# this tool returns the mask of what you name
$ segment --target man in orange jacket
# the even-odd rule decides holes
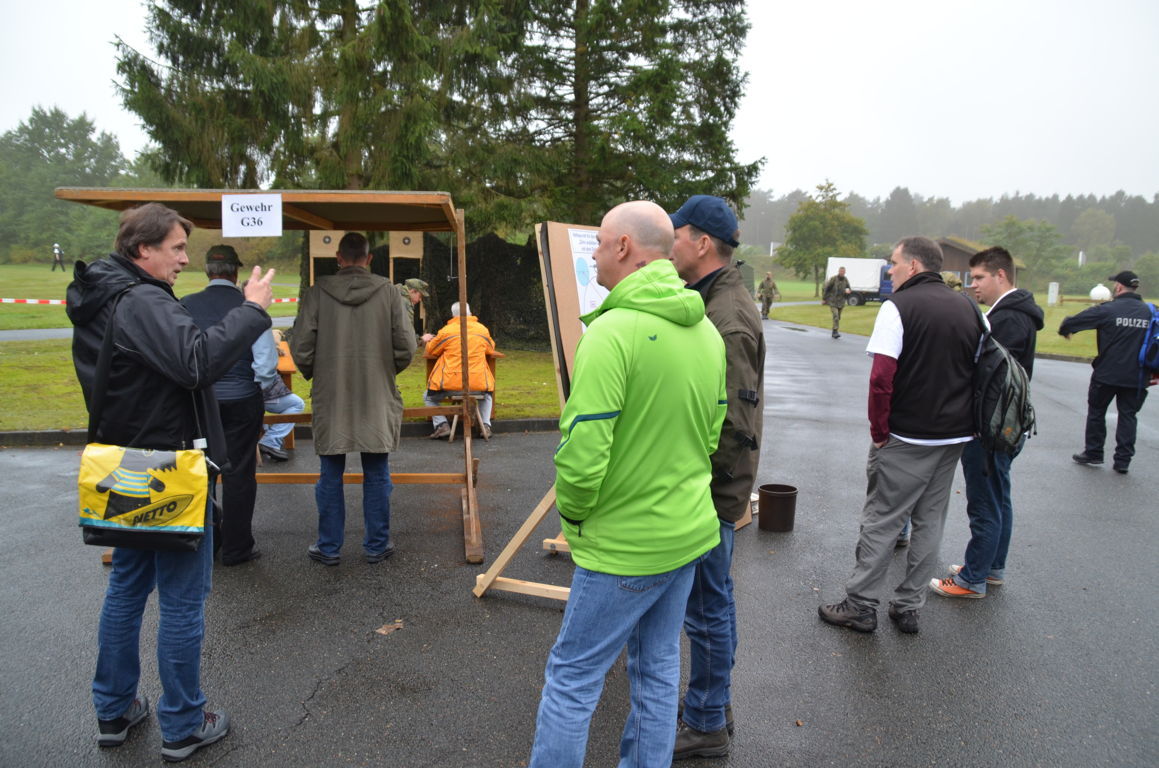
[[[462,346],[460,340],[460,304],[456,302],[451,306],[452,317],[425,346],[426,357],[437,357],[429,375],[427,391],[424,396],[424,403],[430,407],[437,407],[441,401],[452,395],[462,394]],[[471,393],[483,393],[480,404],[481,432],[484,439],[491,439],[492,394],[495,386],[494,374],[488,364],[487,356],[495,352],[495,345],[488,329],[471,314],[470,306],[466,305],[468,365],[468,388]],[[439,439],[448,437],[452,434],[445,416],[437,415],[432,418],[434,430],[428,438]]]

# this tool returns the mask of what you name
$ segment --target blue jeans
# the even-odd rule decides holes
[[[670,766],[673,753],[679,681],[680,630],[696,566],[695,561],[673,571],[649,576],[619,576],[599,573],[576,566],[560,632],[548,658],[530,764],[531,768],[582,768],[590,720],[600,696],[606,674],[627,644],[631,707],[621,740],[619,768],[641,768],[645,766]]]
[[[953,580],[960,586],[985,594],[987,575],[1004,578],[1005,563],[1011,537],[1013,512],[1011,498],[1010,470],[1014,455],[994,453],[994,469],[988,477],[985,473],[987,469],[987,451],[982,447],[980,439],[967,444],[962,453],[961,462],[966,485],[968,518],[972,536],[967,545],[962,568]]]
[[[390,497],[392,489],[388,460],[389,454],[363,453],[361,457],[363,476],[364,551],[371,555],[381,554],[390,546]],[[343,479],[346,454],[320,455],[320,476],[315,489],[319,518],[317,547],[326,556],[339,556],[344,539],[345,515],[345,501]]]
[[[733,596],[733,583],[730,572],[733,549],[735,523],[720,520],[720,543],[697,563],[684,619],[684,629],[690,643],[690,672],[688,689],[684,698],[683,721],[695,730],[709,732],[725,728],[725,707],[730,704],[731,670],[734,664],[737,639],[735,604]]]
[[[143,613],[150,593],[156,586],[159,602],[159,622],[156,644],[159,675],[164,692],[155,709],[164,740],[181,740],[201,727],[206,699],[200,687],[201,646],[204,633],[204,603],[211,587],[212,559],[212,527],[207,525],[205,538],[196,552],[166,552],[120,548],[115,549],[98,631],[98,659],[92,686],[94,705],[98,719],[114,719],[124,715],[137,695],[140,675],[140,631]]]
[[[305,404],[301,397],[295,394],[291,393],[281,397],[263,401],[266,412],[277,414],[293,414],[305,412]],[[284,439],[293,429],[295,425],[291,423],[282,423],[264,426],[264,433],[259,443],[281,451]]]

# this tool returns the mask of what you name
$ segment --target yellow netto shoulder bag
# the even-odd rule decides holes
[[[85,543],[99,546],[178,551],[196,551],[205,533],[209,480],[209,469],[205,452],[199,448],[182,450],[154,450],[110,445],[94,441],[106,392],[111,359],[117,296],[115,300],[97,363],[90,409],[89,441],[83,452],[78,476],[79,522]],[[198,410],[196,393],[192,393],[195,414]],[[205,441],[200,439],[194,443],[202,447]]]

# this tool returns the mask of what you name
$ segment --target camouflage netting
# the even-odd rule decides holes
[[[474,314],[489,328],[501,348],[549,349],[548,331],[538,254],[532,237],[523,245],[512,244],[492,233],[467,244],[468,302]],[[427,317],[425,331],[435,333],[450,317],[450,305],[458,299],[458,264],[452,259],[451,238],[427,233],[424,238],[424,255],[421,268],[416,260],[400,259],[395,262],[394,283],[417,276],[430,285],[430,298],[424,301]],[[389,245],[373,248],[372,271],[386,276]]]

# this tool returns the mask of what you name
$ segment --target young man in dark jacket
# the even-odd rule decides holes
[[[96,363],[109,320],[115,309],[114,344],[104,403],[95,438],[101,442],[139,448],[166,450],[195,448],[195,439],[206,435],[207,423],[220,418],[210,388],[272,323],[265,310],[272,301],[272,269],[263,278],[256,267],[245,293],[245,302],[203,332],[173,294],[172,285],[188,262],[185,249],[192,224],[169,208],[153,202],[122,213],[115,253],[88,266],[78,260],[68,292],[68,315],[74,326],[74,363],[87,406],[92,403]],[[179,762],[229,733],[229,717],[224,711],[207,712],[199,677],[205,601],[211,581],[212,535],[209,529],[197,552],[176,552],[115,548],[99,627],[97,667],[93,683],[93,699],[98,718],[98,744],[109,747],[123,744],[131,727],[144,720],[149,712],[148,700],[137,693],[140,673],[139,638],[142,616],[150,592],[156,587],[161,607],[156,644],[163,695],[156,708],[163,737],[162,758]],[[223,446],[210,447],[210,459],[220,465],[226,462]]]
[[[1137,415],[1147,396],[1146,385],[1138,359],[1151,317],[1151,310],[1138,293],[1139,277],[1131,271],[1123,271],[1109,278],[1114,284],[1112,301],[1088,309],[1065,319],[1060,326],[1059,333],[1069,339],[1073,333],[1097,328],[1098,354],[1092,363],[1093,371],[1089,388],[1084,451],[1071,457],[1077,463],[1087,465],[1102,464],[1106,434],[1105,413],[1111,401],[1115,400],[1118,413],[1113,469],[1120,474],[1126,474],[1133,455],[1137,424]]]
[[[933,592],[947,597],[980,598],[985,596],[987,587],[1004,583],[1005,563],[1012,531],[1012,511],[1010,470],[1015,454],[995,452],[989,457],[980,440],[972,440],[963,449],[961,462],[966,483],[968,516],[971,534],[962,565],[950,565],[950,575],[930,580]],[[1015,287],[1013,258],[1004,248],[996,247],[980,252],[970,259],[972,288],[979,302],[988,306],[987,316],[994,338],[1010,351],[1030,376],[1033,370],[1037,331],[1043,328],[1044,315],[1029,292]]]

